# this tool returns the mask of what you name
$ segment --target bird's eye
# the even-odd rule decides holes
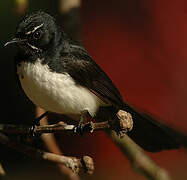
[[[40,39],[40,38],[42,34],[42,32],[40,31],[36,31],[35,33],[34,31],[33,38],[36,40]]]

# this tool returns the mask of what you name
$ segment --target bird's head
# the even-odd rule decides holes
[[[14,38],[6,43],[5,46],[12,44],[16,45],[27,54],[33,54],[40,53],[46,51],[52,47],[56,44],[60,37],[55,19],[47,13],[40,11],[28,15],[26,15],[23,19],[18,25],[15,36]]]

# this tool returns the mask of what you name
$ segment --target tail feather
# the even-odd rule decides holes
[[[133,130],[129,132],[129,136],[139,145],[144,149],[147,151],[154,152],[158,152],[163,150],[176,149],[180,148],[181,147],[187,147],[187,135],[180,132],[155,120],[151,117],[143,113],[136,112],[134,109],[127,105],[126,104],[125,110],[131,114],[133,118],[134,125],[133,126]]]

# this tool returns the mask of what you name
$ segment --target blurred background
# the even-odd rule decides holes
[[[187,32],[187,2],[184,0],[173,1],[165,0],[154,0],[150,1],[146,0],[97,0],[93,1],[89,0],[83,0],[81,5],[80,12],[81,25],[80,26],[80,40],[93,58],[104,70],[111,78],[120,91],[125,100],[130,104],[140,108],[158,117],[160,121],[171,125],[179,129],[184,132],[187,132],[187,123],[186,119],[187,105]],[[15,79],[14,65],[13,58],[17,50],[11,47],[3,48],[4,43],[13,36],[18,22],[23,11],[18,11],[17,6],[20,0],[11,1],[1,0],[0,7],[0,51],[1,55],[0,66],[0,78],[1,84],[0,88],[1,110],[0,123],[29,123],[35,118],[35,107],[26,97],[18,85]],[[83,155],[88,155],[94,158],[96,171],[93,175],[83,175],[82,179],[131,180],[144,178],[134,173],[131,168],[128,161],[107,136],[104,132],[97,132],[90,135],[87,134],[82,137],[56,135],[57,142],[63,153],[66,155],[79,157]],[[0,146],[0,157],[7,172],[8,179],[20,180],[27,178],[27,180],[36,179],[34,180],[65,179],[55,164],[30,159],[3,146]],[[187,155],[184,149],[179,150],[165,151],[156,154],[148,153],[149,156],[160,166],[168,170],[174,180],[187,180],[187,174],[186,170],[187,164]],[[45,0],[29,1],[21,0],[26,2],[25,9],[29,12],[37,10],[42,10],[47,12],[54,16],[60,15],[59,1]]]

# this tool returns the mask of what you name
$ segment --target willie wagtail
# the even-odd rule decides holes
[[[121,109],[125,110],[131,114],[134,122],[133,130],[127,133],[135,142],[148,151],[155,152],[167,149],[172,149],[187,146],[187,139],[185,135],[165,125],[155,121],[154,119],[146,115],[136,111],[127,104],[122,98],[119,92],[113,83],[103,70],[96,64],[84,48],[70,39],[63,31],[54,18],[45,12],[39,11],[26,16],[23,19],[19,24],[16,31],[15,38],[5,44],[5,45],[14,44],[18,46],[19,48],[18,54],[15,59],[17,69],[17,73],[22,87],[25,93],[34,104],[48,111],[63,114],[74,118],[76,114],[79,115],[86,110],[92,117],[97,117],[100,112],[104,111],[109,113],[111,117],[116,115],[116,112]]]

